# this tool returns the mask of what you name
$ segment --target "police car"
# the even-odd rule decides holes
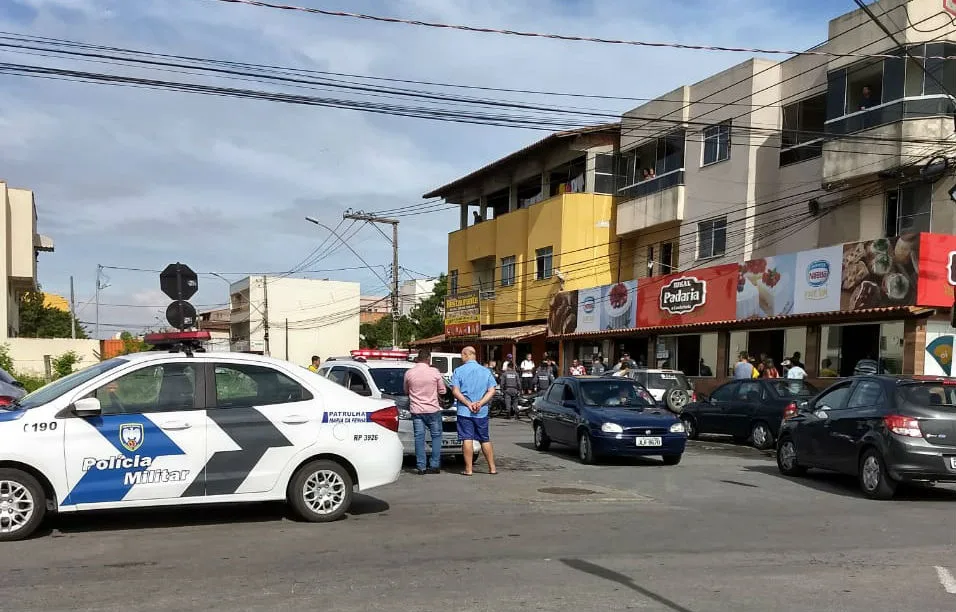
[[[20,540],[32,534],[48,512],[239,502],[286,500],[298,516],[307,521],[324,522],[338,519],[349,509],[354,489],[363,491],[397,481],[402,465],[402,445],[398,435],[398,409],[357,395],[292,364],[262,356],[234,353],[184,352],[147,352],[107,360],[55,381],[9,405],[0,406],[0,540]]]

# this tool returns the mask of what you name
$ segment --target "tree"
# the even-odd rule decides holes
[[[55,379],[63,377],[73,373],[75,366],[82,360],[77,353],[73,351],[69,351],[51,360],[54,377]]]
[[[123,348],[119,354],[124,355],[147,351],[151,348],[144,341],[134,336],[129,331],[123,331],[120,335],[120,339],[123,343]]]
[[[447,277],[442,273],[437,280],[431,296],[423,300],[411,310],[409,317],[414,327],[416,339],[432,337],[444,333],[444,308],[447,291]]]
[[[367,323],[360,325],[360,348],[377,348],[392,347],[392,315],[387,315],[375,323]],[[398,321],[398,345],[403,346],[416,337],[414,324],[406,317],[401,317]]]
[[[20,320],[19,335],[23,337],[48,338],[71,338],[71,331],[72,317],[70,313],[56,308],[44,305],[44,293],[40,291],[24,293],[20,298],[19,309]],[[76,338],[88,338],[84,328],[76,323]]]

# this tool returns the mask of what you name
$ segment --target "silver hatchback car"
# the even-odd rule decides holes
[[[405,455],[415,455],[413,426],[409,405],[409,399],[404,390],[404,376],[406,371],[415,365],[411,362],[396,360],[364,360],[348,358],[335,358],[326,361],[318,371],[319,375],[339,384],[362,396],[393,402],[399,408],[399,437],[402,442]],[[457,434],[457,412],[452,406],[453,402],[450,387],[445,395],[439,397],[442,404],[443,435],[441,442],[443,456],[455,456],[462,454],[462,441]],[[426,434],[426,447],[429,453],[431,448],[430,437]]]

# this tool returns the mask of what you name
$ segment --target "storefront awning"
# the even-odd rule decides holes
[[[626,335],[667,335],[685,332],[767,328],[815,323],[841,324],[897,318],[918,318],[932,315],[936,309],[916,306],[904,306],[900,307],[886,307],[866,309],[847,312],[833,312],[775,316],[766,318],[692,323],[684,325],[607,330],[592,332],[584,332],[549,336],[553,338],[571,339],[580,338],[610,337]]]
[[[519,342],[547,333],[547,324],[534,324],[492,329],[482,329],[479,338],[474,339],[456,338],[448,338],[443,334],[410,342],[410,346],[414,347],[438,345],[447,343],[462,344],[472,343]]]

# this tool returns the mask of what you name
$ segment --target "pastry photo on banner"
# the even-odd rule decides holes
[[[843,263],[841,295],[841,310],[849,311],[883,307],[904,306],[914,304],[916,299],[919,255],[919,234],[905,234],[900,236],[845,244],[843,248]]]

